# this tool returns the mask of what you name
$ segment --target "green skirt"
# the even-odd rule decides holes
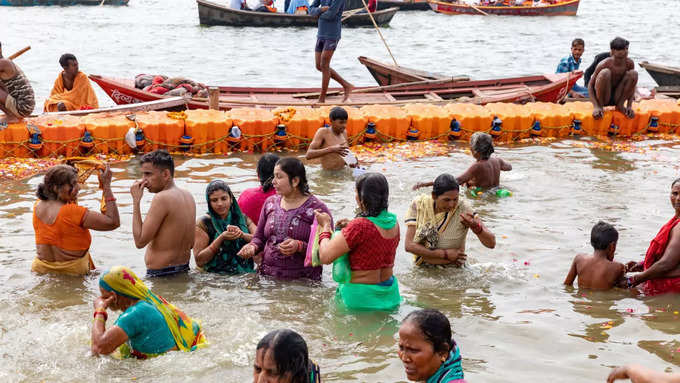
[[[397,308],[401,302],[401,298],[397,278],[393,276],[391,285],[381,284],[366,284],[340,283],[336,291],[336,300],[348,309],[357,310],[373,311],[380,310],[388,311]]]

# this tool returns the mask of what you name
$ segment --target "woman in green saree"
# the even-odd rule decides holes
[[[206,271],[233,275],[254,272],[254,263],[252,259],[244,259],[236,255],[245,244],[251,241],[252,235],[256,229],[256,225],[246,216],[242,212],[233,194],[227,184],[219,179],[210,183],[206,190],[206,198],[208,205],[208,213],[197,220],[195,241],[193,249],[195,260],[198,267],[202,268]]]
[[[400,238],[400,231],[396,216],[388,211],[389,186],[384,175],[377,173],[366,173],[356,180],[356,200],[361,212],[358,217],[352,220],[339,232],[331,238],[331,218],[325,213],[317,211],[316,216],[319,227],[319,259],[324,264],[329,264],[340,258],[346,253],[351,273],[351,280],[340,282],[336,292],[336,298],[348,308],[355,310],[391,310],[399,306],[401,299],[397,280],[393,273],[394,261]]]

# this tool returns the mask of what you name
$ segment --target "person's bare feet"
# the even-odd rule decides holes
[[[354,86],[350,84],[348,84],[348,86],[343,87],[343,91],[344,95],[342,102],[344,103],[348,101],[351,94],[354,89]]]
[[[634,110],[633,112],[632,108],[627,108],[623,106],[625,105],[617,105],[615,109],[625,115],[628,119],[633,119],[635,115]]]
[[[595,120],[598,120],[603,118],[604,113],[603,108],[599,107],[601,108],[594,108],[593,112],[592,114]]]

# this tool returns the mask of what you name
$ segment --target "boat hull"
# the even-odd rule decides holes
[[[394,7],[398,7],[400,11],[427,11],[431,9],[429,5],[426,0],[408,0],[404,1],[398,0],[379,0],[378,2],[377,9],[380,10],[388,9]]]
[[[536,7],[522,6],[480,6],[472,7],[466,4],[457,2],[453,3],[434,0],[428,0],[428,3],[435,12],[453,15],[461,14],[476,15],[483,15],[478,9],[488,14],[512,16],[576,16],[580,0],[572,0],[557,4]]]
[[[235,10],[223,5],[204,0],[197,0],[200,24],[211,26],[219,25],[226,26],[274,27],[318,27],[318,20],[315,16],[307,15],[293,15],[281,13],[253,12],[253,11]],[[350,27],[373,26],[372,22],[368,13],[355,13],[347,17],[343,22],[343,26]],[[374,12],[372,14],[377,24],[381,26],[387,26],[400,8],[394,7],[389,9]]]
[[[659,86],[666,87],[670,86],[675,87],[680,86],[680,68],[671,67],[663,65],[654,64],[645,62],[638,64],[645,69]]]
[[[0,6],[16,6],[20,7],[25,6],[65,6],[82,5],[97,6],[102,5],[102,0],[0,0]],[[119,6],[128,4],[129,0],[105,0],[104,5],[114,5]]]

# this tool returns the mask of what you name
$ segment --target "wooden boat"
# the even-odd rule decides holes
[[[659,86],[664,87],[669,87],[680,86],[680,68],[650,63],[646,61],[638,64],[646,70]]]
[[[430,10],[430,7],[426,0],[379,0],[377,6],[377,10],[388,9],[394,7],[398,7],[400,11],[425,11]]]
[[[107,113],[114,113],[118,114],[125,113],[132,113],[145,111],[166,110],[179,110],[186,109],[187,102],[187,98],[179,96],[171,97],[163,98],[151,101],[100,108],[74,111],[54,112],[45,113],[44,115],[66,115],[81,116],[90,114]]]
[[[231,9],[226,5],[219,4],[205,0],[197,0],[200,24],[205,25],[243,26],[264,27],[317,27],[318,21],[315,16],[307,15],[293,15],[282,13],[272,13],[248,11]],[[369,26],[373,25],[369,15],[366,13],[357,13],[352,11],[348,11],[344,13],[343,22],[343,26],[350,27]],[[399,8],[395,7],[389,9],[373,12],[372,15],[378,25],[384,26],[389,24]]]
[[[470,81],[469,77],[465,76],[452,77],[383,63],[360,55],[359,60],[369,70],[380,86],[418,81],[441,81],[449,78],[453,83],[446,85],[453,88],[469,90],[476,96],[481,94],[500,90],[515,89],[515,91],[529,87],[537,101],[556,102],[561,101],[565,96],[560,92],[567,84],[570,90],[582,74],[581,70],[570,74],[555,75],[551,74],[532,76],[475,81]],[[540,87],[544,89],[536,91]]]
[[[522,102],[535,101],[556,102],[562,100],[574,84],[582,75],[581,71],[567,73],[494,80],[472,81],[461,81],[451,78],[392,85],[384,87],[368,87],[355,89],[348,102],[342,102],[341,88],[330,88],[325,104],[316,104],[319,88],[262,88],[240,87],[220,87],[220,109],[227,110],[232,108],[249,106],[254,107],[274,108],[282,106],[313,106],[336,105],[359,106],[373,104],[388,104],[399,105],[411,103],[438,103],[461,101],[483,104],[495,102]],[[133,79],[119,79],[90,75],[89,78],[100,86],[112,99],[116,104],[131,104],[163,99],[163,96],[135,88]],[[207,99],[187,99],[187,109],[208,109]]]
[[[420,81],[429,80],[438,80],[452,77],[439,74],[388,64],[383,63],[360,55],[358,59],[369,71],[379,85],[382,86]],[[468,76],[459,76],[459,80],[469,80]]]
[[[82,5],[97,6],[102,5],[102,0],[0,0],[0,6],[63,6]],[[104,0],[103,5],[127,5],[130,0]]]
[[[430,6],[435,12],[453,15],[459,14],[480,15],[484,13],[496,15],[521,16],[576,16],[580,0],[568,0],[553,4],[548,4],[540,6],[477,6],[473,7],[468,4],[461,2],[446,2],[435,0],[427,0]]]

